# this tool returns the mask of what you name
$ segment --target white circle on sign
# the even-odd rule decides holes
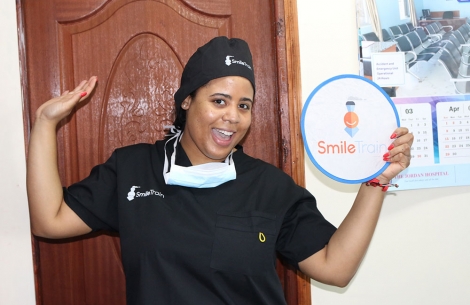
[[[397,111],[392,101],[382,88],[366,78],[355,75],[339,75],[325,81],[312,91],[303,108],[301,119],[301,130],[306,150],[310,159],[319,170],[329,177],[340,182],[352,184],[366,182],[376,177],[388,167],[389,163],[383,160],[383,155],[388,151],[388,147],[394,140],[389,138],[393,132],[400,125]]]

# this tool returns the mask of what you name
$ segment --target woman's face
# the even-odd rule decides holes
[[[247,79],[237,76],[230,76],[215,79],[198,89],[194,98],[188,97],[182,102],[182,108],[186,110],[186,123],[183,135],[181,140],[181,144],[190,160],[192,165],[196,165],[209,162],[223,161],[237,144],[243,139],[251,124],[251,119],[254,93],[252,85]]]

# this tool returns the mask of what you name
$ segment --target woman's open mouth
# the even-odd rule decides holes
[[[226,141],[230,140],[234,132],[224,130],[220,129],[213,128],[213,134],[218,138],[222,140]]]

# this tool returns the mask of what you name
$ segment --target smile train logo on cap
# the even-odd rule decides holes
[[[231,65],[231,59],[230,58],[235,56],[226,56],[225,63],[228,67],[229,66]]]
[[[229,66],[232,64],[237,64],[245,66],[251,70],[252,70],[252,67],[250,65],[243,61],[239,60],[233,59],[234,56],[227,55],[225,59],[225,63],[228,67]]]

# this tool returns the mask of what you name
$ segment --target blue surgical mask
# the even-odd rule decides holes
[[[187,167],[179,166],[175,164],[176,147],[182,136],[182,132],[177,129],[175,135],[170,138],[165,144],[165,159],[164,163],[163,174],[166,184],[197,188],[210,188],[215,187],[228,181],[236,179],[236,172],[234,163],[231,152],[224,162],[213,162]],[[166,151],[166,144],[173,139],[175,139],[173,152],[169,163]],[[170,171],[167,170],[170,164]]]

